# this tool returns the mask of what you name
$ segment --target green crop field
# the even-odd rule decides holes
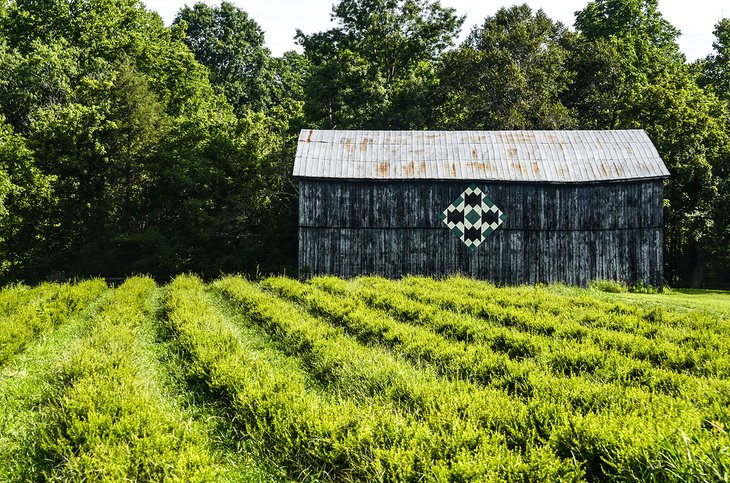
[[[0,291],[0,481],[571,481],[729,481],[730,470],[730,293],[674,291],[663,294],[607,293],[561,286],[497,288],[490,284],[459,277],[438,280],[410,276],[397,282],[368,276],[350,282],[328,276],[303,282],[276,276],[257,283],[230,276],[206,285],[194,276],[181,276],[165,287],[141,276],[112,289],[100,281],[6,287]]]

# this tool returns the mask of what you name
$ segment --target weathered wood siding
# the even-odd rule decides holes
[[[302,179],[300,183],[299,240],[299,264],[301,272],[309,274],[333,274],[346,277],[369,274],[397,277],[407,274],[440,275],[460,273],[505,284],[560,282],[583,286],[597,278],[619,280],[632,284],[642,280],[661,287],[663,233],[662,207],[663,185],[661,180],[636,181],[595,184],[534,184],[474,182],[509,218],[475,250],[470,250],[444,225],[438,215],[472,183],[446,181],[390,182]]]

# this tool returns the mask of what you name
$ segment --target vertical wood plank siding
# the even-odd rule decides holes
[[[503,284],[558,282],[584,286],[596,278],[619,280],[631,284],[642,280],[657,287],[662,285],[663,220],[662,216],[663,180],[654,180],[585,184],[556,184],[475,182],[509,219],[475,250],[470,250],[440,222],[439,214],[472,183],[457,181],[406,181],[390,182],[302,179],[300,183],[299,232],[299,266],[303,274],[332,274],[349,277],[365,274],[377,274],[394,278],[408,274],[439,275],[461,273]]]

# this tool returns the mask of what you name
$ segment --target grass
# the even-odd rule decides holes
[[[685,311],[700,311],[709,313],[716,317],[721,318],[726,320],[730,320],[730,291],[718,290],[686,289],[671,289],[659,294],[624,294],[616,295],[614,299],[630,301],[636,303],[645,305],[660,306],[670,310]]]
[[[728,481],[730,470],[730,292],[673,290],[658,294],[628,292],[603,282],[587,290],[559,285],[502,287],[457,276],[442,281],[414,276],[395,281],[370,276],[348,281],[324,276],[304,283],[279,276],[256,282],[229,276],[207,285],[193,276],[182,276],[162,288],[143,276],[109,289],[100,280],[71,285],[10,286],[0,292],[0,481],[478,481]]]
[[[0,478],[5,481],[31,481],[40,473],[39,465],[43,464],[37,457],[40,441],[37,437],[37,432],[42,420],[41,407],[57,395],[57,388],[55,384],[59,367],[71,357],[71,348],[75,342],[88,333],[91,324],[90,318],[112,291],[107,291],[102,296],[56,329],[49,332],[29,346],[25,351],[10,359],[8,363],[0,369]]]

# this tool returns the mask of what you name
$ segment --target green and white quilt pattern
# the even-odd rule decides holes
[[[476,185],[472,184],[438,216],[448,228],[470,249],[476,249],[486,238],[490,234],[506,221],[507,217],[494,202],[487,197]]]

